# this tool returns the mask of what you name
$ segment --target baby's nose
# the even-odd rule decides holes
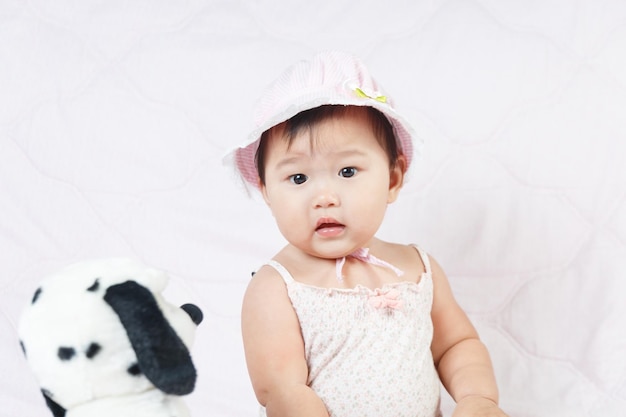
[[[325,184],[318,187],[316,194],[314,198],[314,208],[324,208],[336,206],[340,205],[340,200],[337,192],[331,187]]]

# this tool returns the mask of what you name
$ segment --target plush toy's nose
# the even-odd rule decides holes
[[[193,304],[188,303],[181,306],[181,309],[185,311],[190,317],[195,324],[198,325],[202,322],[203,318],[203,314],[200,308],[197,306]]]

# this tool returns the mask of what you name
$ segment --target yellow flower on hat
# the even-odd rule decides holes
[[[354,90],[357,96],[361,97],[362,98],[367,98],[372,99],[378,101],[382,103],[386,103],[387,101],[387,97],[383,95],[369,94],[365,93],[361,88],[357,87]]]

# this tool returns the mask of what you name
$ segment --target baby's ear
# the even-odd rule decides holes
[[[392,203],[396,200],[400,190],[402,188],[403,184],[404,177],[407,169],[407,162],[406,157],[401,153],[396,160],[395,164],[390,168],[390,179],[389,186],[388,203]]]

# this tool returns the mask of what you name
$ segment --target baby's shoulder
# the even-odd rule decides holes
[[[257,270],[253,272],[247,287],[246,292],[249,296],[269,297],[273,297],[277,294],[281,293],[285,286],[284,280],[278,270],[268,263],[260,266]]]
[[[290,312],[291,308],[291,304],[288,296],[287,287],[284,281],[277,270],[268,265],[263,265],[255,272],[248,283],[243,299],[242,311],[246,311],[248,317],[261,316],[272,311],[276,314],[286,314]]]
[[[280,264],[272,261],[268,261],[268,262],[260,266],[257,270],[252,273],[252,276],[250,281],[250,285],[254,284],[257,285],[275,285],[280,284],[284,281],[279,270]]]

